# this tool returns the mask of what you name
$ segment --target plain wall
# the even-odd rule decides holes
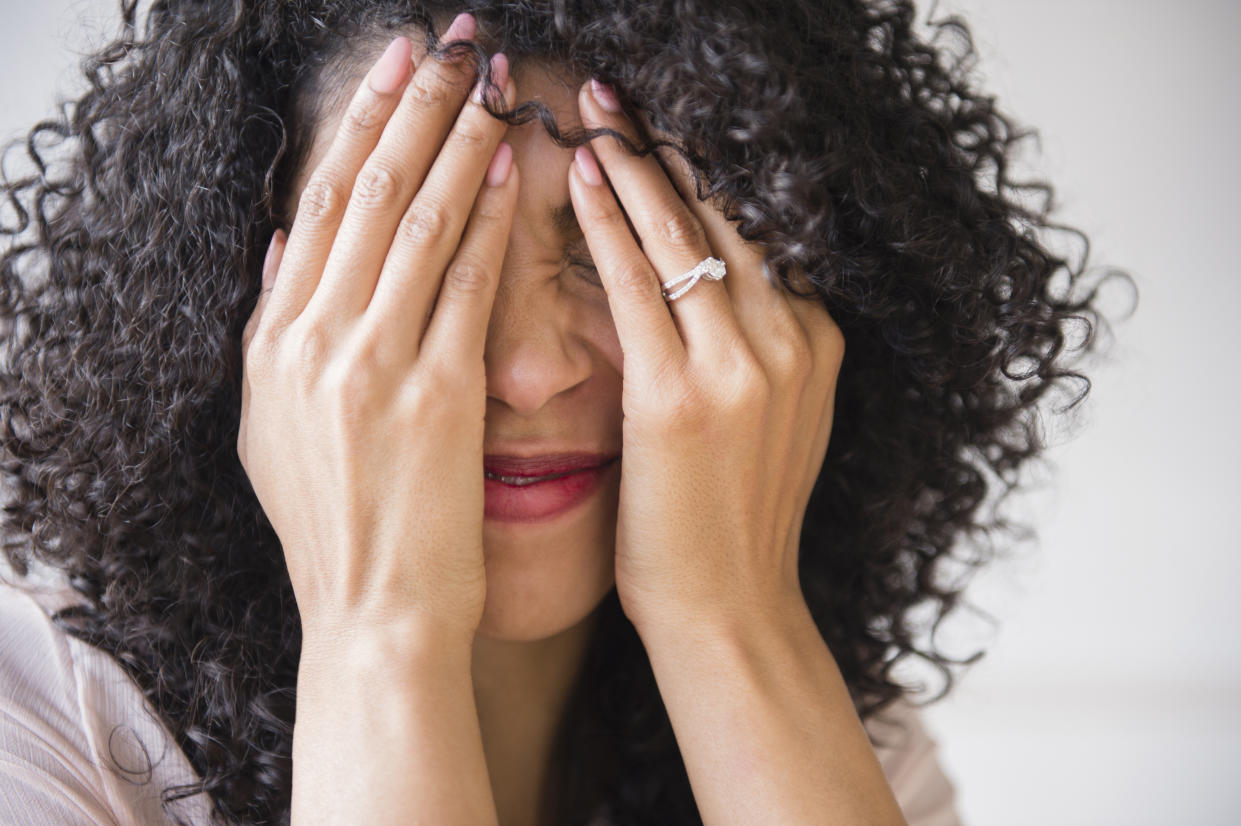
[[[1241,760],[1241,609],[1236,594],[1241,562],[1235,515],[1241,495],[1241,440],[1236,432],[1241,385],[1234,362],[1241,351],[1241,272],[1234,243],[1241,218],[1237,80],[1241,77],[1241,3],[1099,0],[952,0],[942,10],[959,10],[972,21],[982,56],[981,71],[1006,107],[1042,131],[1043,154],[1038,166],[1057,186],[1062,219],[1090,234],[1097,263],[1125,267],[1136,280],[1141,300],[1133,319],[1118,324],[1108,360],[1093,370],[1094,386],[1079,435],[1051,452],[1058,467],[1049,489],[1027,498],[1041,537],[1018,564],[997,567],[976,580],[973,599],[1001,620],[989,653],[948,700],[927,710],[971,823],[1164,825],[1241,823],[1241,794],[1234,777]]]
[[[1236,433],[1241,386],[1235,361],[1241,350],[1241,274],[1233,241],[1240,225],[1237,82],[1241,75],[1241,3],[1126,0],[952,0],[936,12],[962,11],[971,23],[982,60],[978,71],[1006,111],[1041,130],[1043,153],[1028,160],[1031,170],[1054,181],[1063,220],[1091,235],[1095,264],[1122,267],[1132,273],[1141,295],[1137,313],[1117,326],[1107,358],[1086,368],[1095,385],[1090,397],[1051,454],[1055,472],[1040,474],[1040,489],[1017,503],[1039,530],[1038,541],[1017,547],[1011,560],[983,572],[970,588],[971,600],[998,620],[995,628],[965,613],[948,625],[940,642],[959,653],[980,642],[991,650],[947,699],[925,711],[969,824],[1130,826],[1241,823],[1241,795],[1233,775],[1241,762],[1240,544],[1233,516],[1241,498],[1241,440]],[[54,92],[75,89],[78,56],[114,16],[114,3],[53,0],[37,3],[6,1],[0,19],[0,136],[13,136],[50,111]],[[1116,290],[1113,304],[1123,309],[1128,296]]]

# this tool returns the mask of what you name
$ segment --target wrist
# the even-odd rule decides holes
[[[304,627],[299,667],[299,687],[311,681],[348,682],[355,683],[373,678],[399,682],[402,677],[422,674],[469,675],[474,631],[449,626],[417,617],[406,617],[375,622],[319,623]]]
[[[641,607],[626,608],[626,615],[644,643],[712,641],[735,642],[766,633],[782,634],[793,628],[800,628],[814,624],[809,608],[798,588],[796,592],[764,600],[748,599],[732,601],[716,600],[709,606],[694,607],[667,600]]]
[[[328,627],[320,624],[305,632],[298,677],[293,744],[293,823],[406,823],[416,816],[420,822],[484,824],[496,821],[471,676],[472,638],[434,622],[404,621]]]

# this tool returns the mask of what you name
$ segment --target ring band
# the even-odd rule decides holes
[[[709,280],[720,280],[726,275],[725,263],[721,260],[713,257],[706,257],[694,267],[681,275],[662,284],[661,294],[666,301],[670,302],[684,294],[702,278]],[[688,279],[688,283],[673,292],[669,293],[670,288]]]

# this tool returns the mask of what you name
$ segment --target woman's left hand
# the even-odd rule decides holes
[[[638,630],[688,621],[734,623],[785,609],[791,600],[802,600],[798,576],[799,538],[806,505],[825,456],[831,430],[836,382],[845,349],[842,333],[819,300],[800,298],[767,280],[762,247],[744,240],[716,208],[697,199],[691,173],[680,155],[660,149],[660,159],[634,157],[610,136],[578,149],[569,180],[573,205],[607,294],[623,355],[623,436],[616,553],[616,585],[623,608]],[[578,97],[585,127],[611,127],[636,141],[636,131],[606,88],[587,82]],[[721,281],[702,280],[671,303],[661,297],[661,284],[686,272],[710,255],[725,261],[728,275]],[[615,194],[600,173],[596,155]]]

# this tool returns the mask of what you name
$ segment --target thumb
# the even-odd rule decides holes
[[[268,293],[275,284],[276,275],[288,237],[282,229],[276,229],[269,244],[265,258],[262,273],[262,292]]]
[[[242,390],[241,409],[237,445],[237,452],[244,470],[246,466],[246,435],[250,396],[250,372],[248,368],[248,351],[265,307],[268,301],[276,279],[276,275],[285,247],[287,236],[283,230],[277,229],[271,239],[264,261],[262,273],[262,286],[256,306],[243,330],[241,343],[242,365]]]
[[[244,329],[242,339],[242,350],[244,355],[256,330],[275,285],[278,269],[287,243],[287,234],[278,228],[274,233],[268,247],[262,270],[261,290],[255,307]]]
[[[250,344],[269,298],[276,279],[276,275],[288,236],[281,230],[277,228],[270,242],[264,261],[262,273],[262,286],[256,306],[243,331],[241,345],[243,367],[242,374],[242,393],[237,446],[237,453],[244,470],[247,462],[246,437],[250,398],[250,378],[247,358]]]

